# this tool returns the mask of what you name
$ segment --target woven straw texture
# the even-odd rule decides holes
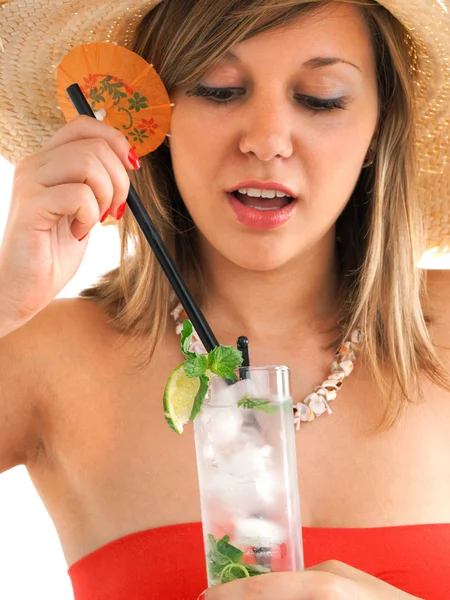
[[[115,0],[111,2],[100,0],[0,0],[0,154],[13,164],[38,150],[47,139],[65,123],[56,96],[56,67],[70,49],[80,44],[94,42],[114,42],[129,48],[138,21],[161,0]],[[428,247],[450,245],[450,0],[378,0],[387,8],[407,27],[414,42],[420,79],[417,89],[419,116],[417,124],[419,192],[429,212],[428,233]]]

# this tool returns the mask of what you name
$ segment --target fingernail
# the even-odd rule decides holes
[[[82,237],[77,240],[80,242],[82,241],[88,236],[89,232],[87,233]]]
[[[204,592],[196,599],[199,600],[205,600],[206,598],[205,592]]]
[[[117,214],[116,219],[119,220],[122,218],[125,211],[127,207],[127,202],[125,202],[121,205],[120,205],[117,211]]]
[[[131,148],[128,155],[128,159],[129,161],[132,165],[135,170],[139,170],[141,166],[141,162],[138,157],[134,150]]]
[[[109,209],[108,209],[101,218],[100,221],[100,223],[104,223],[104,222],[108,216],[109,214]]]

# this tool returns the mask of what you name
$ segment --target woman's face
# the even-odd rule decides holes
[[[173,98],[176,104],[172,117],[170,145],[176,181],[183,199],[200,232],[204,251],[212,256],[217,252],[240,267],[255,270],[272,270],[324,248],[333,248],[334,224],[348,201],[357,181],[377,125],[378,107],[375,58],[369,31],[360,11],[353,5],[337,2],[287,25],[261,34],[236,45],[220,64],[209,71],[198,84],[178,89]]]

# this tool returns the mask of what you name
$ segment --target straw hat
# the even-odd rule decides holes
[[[0,0],[0,154],[14,164],[24,157],[35,152],[65,121],[58,105],[56,90],[56,67],[71,48],[84,43],[110,41],[129,48],[136,25],[145,14],[162,0],[41,0]],[[411,51],[417,53],[420,80],[417,90],[419,114],[417,123],[419,191],[429,210],[428,247],[450,245],[450,0],[378,0],[406,26],[413,41]]]

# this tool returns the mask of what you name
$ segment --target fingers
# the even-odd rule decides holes
[[[310,571],[291,573],[274,573],[238,580],[206,590],[203,596],[199,596],[203,600],[274,600],[274,597],[278,600],[341,600],[345,598],[349,600],[358,600],[354,595],[344,596],[349,592],[346,580],[341,577],[325,571]]]
[[[130,186],[130,180],[127,172],[122,162],[103,139],[96,138],[91,140],[75,141],[48,152],[38,158],[43,161],[36,172],[36,181],[39,185],[48,188],[65,183],[83,183],[89,186],[98,202],[99,212],[99,220],[107,213],[115,217],[120,206],[126,201]]]
[[[12,290],[17,315],[27,315],[27,320],[48,305],[72,278],[81,264],[86,250],[86,244],[78,244],[74,239],[82,241],[98,221],[104,220],[108,212],[118,219],[123,213],[130,187],[128,171],[136,165],[130,158],[130,146],[126,138],[112,127],[95,119],[83,116],[62,127],[38,152],[20,161],[15,170],[10,207],[1,249],[2,283],[6,289]]]
[[[40,153],[49,151],[74,141],[83,139],[100,138],[104,140],[117,156],[118,156],[125,168],[130,170],[140,166],[134,161],[130,161],[129,153],[130,151],[130,145],[126,137],[117,130],[106,123],[84,115],[80,115],[57,131],[42,147]]]
[[[43,189],[35,195],[34,199],[36,204],[30,212],[36,230],[49,230],[64,217],[69,217],[71,221],[70,231],[73,237],[80,241],[86,236],[99,220],[99,208],[97,200],[92,190],[87,184],[65,184]]]
[[[93,191],[99,203],[99,221],[103,222],[109,214],[118,219],[122,218],[126,207],[126,202],[130,186],[130,181],[126,171],[131,169],[135,170],[140,168],[141,164],[139,159],[125,136],[113,127],[106,123],[85,115],[80,115],[56,132],[52,137],[42,148],[41,152],[35,155],[39,161],[40,157],[45,162],[48,157],[47,153],[53,151],[53,156],[59,152],[70,147],[74,148],[73,159],[76,155],[76,147],[71,145],[77,143],[86,150],[78,162],[83,168],[87,167],[93,175],[82,181],[89,185],[93,184]],[[95,158],[101,161],[109,176],[111,182],[107,182],[100,172],[95,170]],[[97,181],[96,172],[103,181],[103,185]],[[51,166],[43,173],[44,179]],[[69,160],[65,165],[71,165]],[[80,229],[76,225],[74,230]],[[111,183],[113,191],[111,194]],[[85,230],[84,235],[89,232]]]
[[[84,238],[98,221],[103,222],[109,214],[119,220],[123,215],[130,187],[130,181],[127,170],[141,164],[130,155],[131,150],[127,139],[118,131],[106,124],[86,116],[82,115],[56,132],[40,151],[20,162],[16,168],[15,181],[21,197],[42,201],[42,206],[33,204],[34,211],[42,209],[40,214],[48,216],[41,225],[43,229],[56,222],[51,216],[72,214],[74,218],[71,227],[72,234],[78,239]],[[67,213],[68,207],[76,208],[76,213]],[[72,197],[79,192],[80,198]],[[50,193],[41,194],[42,189]],[[68,197],[63,197],[61,193],[67,193]],[[27,215],[25,206],[23,215]]]
[[[350,600],[359,600],[363,598],[367,600],[382,598],[386,600],[400,600],[400,598],[409,598],[414,599],[405,595],[397,589],[378,578],[342,562],[334,560],[330,560],[310,568],[310,571],[319,571],[326,572],[338,577],[341,584],[342,589],[346,589],[344,598]]]

